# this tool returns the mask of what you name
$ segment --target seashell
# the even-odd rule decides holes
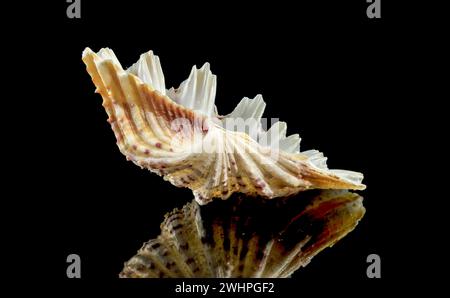
[[[257,196],[269,199],[291,195],[309,189],[351,189],[360,190],[366,188],[362,183],[363,175],[357,172],[327,169],[325,156],[317,150],[299,151],[300,137],[296,135],[286,136],[287,125],[283,122],[276,122],[267,132],[263,127],[261,120],[266,105],[260,94],[253,99],[243,98],[233,112],[225,116],[218,115],[214,103],[216,91],[216,76],[212,74],[208,62],[199,69],[194,66],[188,78],[176,89],[166,89],[163,73],[159,60],[151,51],[141,55],[139,60],[125,71],[111,49],[102,49],[96,54],[87,47],[83,53],[82,58],[96,87],[96,92],[100,93],[120,150],[127,158],[137,165],[160,175],[177,187],[187,187],[191,189],[198,203],[205,204],[215,198],[227,199],[234,193],[241,193],[250,196]]]
[[[331,246],[355,228],[359,220],[363,217],[365,210],[362,204],[362,197],[346,190],[310,190],[299,193],[296,197],[282,198],[275,200],[263,200],[259,198],[245,198],[240,194],[235,194],[227,201],[216,200],[205,206],[201,206],[194,200],[180,209],[176,209],[166,215],[161,227],[161,232],[158,237],[145,243],[135,256],[126,262],[119,276],[123,278],[184,277],[288,277],[299,268],[307,265],[313,257],[325,248]]]

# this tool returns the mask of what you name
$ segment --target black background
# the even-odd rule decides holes
[[[34,170],[32,188],[43,190],[44,196],[30,202],[25,200],[38,231],[29,234],[42,253],[38,263],[45,268],[44,277],[58,280],[71,289],[101,284],[103,289],[131,286],[116,279],[124,262],[132,256],[144,241],[156,236],[165,213],[190,201],[192,197],[190,190],[175,188],[161,178],[126,161],[117,148],[98,94],[94,94],[94,87],[81,59],[81,53],[86,46],[96,51],[103,47],[112,48],[125,68],[134,63],[142,53],[151,49],[160,57],[167,87],[176,86],[187,77],[192,66],[209,62],[218,79],[216,104],[221,115],[229,113],[242,97],[262,94],[267,104],[265,116],[278,118],[288,123],[288,133],[300,133],[302,150],[318,149],[326,154],[330,168],[343,168],[363,172],[367,189],[362,192],[367,213],[356,229],[332,248],[322,252],[306,267],[295,273],[293,279],[283,284],[286,289],[294,289],[298,284],[307,285],[304,291],[342,289],[360,285],[372,291],[383,289],[395,283],[404,270],[402,266],[408,259],[408,252],[399,247],[407,223],[399,219],[398,205],[403,200],[395,186],[401,179],[400,145],[410,138],[408,126],[400,117],[405,114],[402,75],[409,65],[402,45],[408,29],[394,20],[402,11],[382,0],[382,20],[366,18],[367,2],[361,1],[316,1],[292,3],[279,1],[266,4],[258,2],[236,2],[116,1],[82,1],[82,19],[67,19],[66,13],[67,4],[63,1],[39,5],[40,17],[30,25],[36,38],[27,40],[28,48],[41,57],[38,64],[43,69],[41,87],[35,91],[39,109],[45,111],[29,140],[39,143],[39,164],[45,171]],[[72,253],[80,254],[82,262],[82,281],[66,280],[66,256]],[[366,256],[372,253],[380,254],[382,262],[382,280],[369,280],[366,275]],[[29,189],[18,189],[26,197]],[[321,285],[338,283],[330,288]]]

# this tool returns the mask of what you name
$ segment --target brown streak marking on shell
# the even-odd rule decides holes
[[[321,173],[316,170],[309,167],[310,166],[304,166],[301,171],[302,176],[302,180],[304,180],[311,184],[314,187],[320,187],[335,188],[339,189],[340,188],[346,188],[351,189],[353,185],[342,180],[338,177]]]
[[[143,119],[145,119],[145,125],[147,129],[149,131],[153,138],[156,138],[156,135],[154,131],[151,126],[147,113],[148,112],[151,114],[155,115],[154,110],[151,99],[150,98],[149,91],[145,84],[141,82],[136,78],[134,80],[135,86],[139,95],[139,100],[143,115]],[[159,123],[157,119],[156,118],[157,123]]]
[[[143,134],[142,133],[144,129],[153,137],[155,137],[147,118],[144,105],[142,102],[142,90],[139,86],[138,81],[139,78],[132,74],[129,74],[128,77],[129,85],[133,92],[134,98],[137,103],[138,107],[138,112],[143,123],[143,127],[138,130],[140,138],[144,141],[145,145],[148,145],[148,143],[145,139]]]
[[[160,118],[155,105],[155,101],[154,97],[155,97],[154,91],[149,88],[146,84],[142,83],[140,86],[144,97],[144,101],[147,108],[150,113],[154,115],[155,120],[158,126],[162,129],[164,128],[161,125],[161,118]]]
[[[177,106],[173,104],[169,104],[168,107],[168,108],[171,112],[174,118],[169,121],[171,122],[176,119],[185,118],[184,115],[183,111],[177,107]],[[171,127],[170,127],[171,129],[173,128]]]
[[[166,96],[161,95],[159,94],[155,94],[155,102],[159,103],[158,104],[158,107],[164,107],[163,109],[159,108],[158,113],[159,114],[164,117],[166,121],[170,122],[175,119],[169,117],[168,113],[164,113],[164,108],[166,109],[177,110],[177,114],[181,115],[192,123],[194,123],[194,121],[197,115],[192,111],[174,102]],[[204,116],[200,118],[204,119]]]
[[[157,116],[161,116],[164,121],[159,121],[160,123],[161,128],[163,128],[163,132],[169,137],[172,137],[169,135],[167,135],[167,130],[170,130],[170,125],[167,125],[174,119],[167,112],[171,106],[169,102],[167,101],[171,100],[165,97],[160,94],[156,90],[152,90],[151,93],[153,102]]]
[[[110,99],[108,93],[99,73],[96,65],[94,59],[99,57],[94,53],[90,53],[82,58],[82,59],[86,66],[87,71],[90,75],[93,82],[96,88],[101,95],[103,100],[103,104],[107,113],[109,117],[115,117],[114,111],[112,108]],[[122,138],[119,140],[117,137],[119,143],[123,139],[123,135],[120,129],[118,132]]]
[[[127,120],[124,126],[128,125],[128,128],[137,139],[139,143],[145,145],[145,140],[143,140],[141,136],[137,134],[137,128],[134,121],[132,121],[131,111],[129,106],[129,102],[124,91],[124,89],[118,74],[120,71],[115,64],[110,61],[104,61],[105,65],[109,72],[113,82],[116,87],[118,93],[117,96],[119,96],[117,105],[123,109],[124,116]],[[128,146],[131,145],[131,140],[127,140]],[[125,121],[123,118],[118,121]]]
[[[162,123],[164,128],[163,131],[167,137],[171,138],[173,136],[170,134],[171,130],[171,123],[174,119],[172,115],[170,113],[172,107],[163,96],[156,92],[154,92],[154,95],[157,100],[156,101],[159,115],[165,120]]]

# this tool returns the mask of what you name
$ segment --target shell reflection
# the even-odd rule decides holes
[[[362,196],[345,190],[312,190],[299,193],[295,197],[282,198],[275,200],[265,200],[235,194],[225,201],[217,200],[207,205],[201,206],[194,200],[186,205],[167,214],[161,226],[161,234],[148,242],[126,263],[120,277],[144,278],[151,277],[288,277],[299,268],[308,264],[313,257],[325,248],[331,246],[355,228],[365,212],[362,202]]]

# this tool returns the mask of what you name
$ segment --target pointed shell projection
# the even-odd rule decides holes
[[[294,197],[275,200],[264,200],[257,198],[243,198],[241,194],[234,195],[227,201],[215,201],[205,206],[200,206],[194,201],[167,214],[161,226],[161,234],[156,238],[144,244],[137,254],[126,263],[120,277],[133,278],[168,277],[288,277],[299,268],[308,264],[313,257],[325,248],[331,246],[355,228],[365,212],[360,195],[343,190],[311,190],[300,193]]]
[[[200,69],[193,67],[188,79],[181,83],[179,88],[166,90],[164,78],[159,60],[151,51],[142,55],[137,63],[124,70],[112,50],[103,49],[96,53],[87,48],[83,53],[83,60],[98,92],[103,98],[103,105],[109,117],[108,119],[115,134],[120,151],[130,160],[137,165],[160,175],[177,187],[187,187],[192,190],[197,201],[201,204],[209,203],[213,198],[227,199],[234,193],[241,193],[251,196],[258,196],[270,199],[289,195],[309,189],[364,189],[362,174],[343,170],[329,170],[326,165],[326,158],[317,150],[299,151],[300,139],[298,135],[286,136],[286,122],[277,122],[265,132],[261,124],[265,103],[260,95],[252,99],[244,98],[230,114],[225,116],[218,116],[214,103],[216,90],[216,76],[212,74],[207,63]]]

